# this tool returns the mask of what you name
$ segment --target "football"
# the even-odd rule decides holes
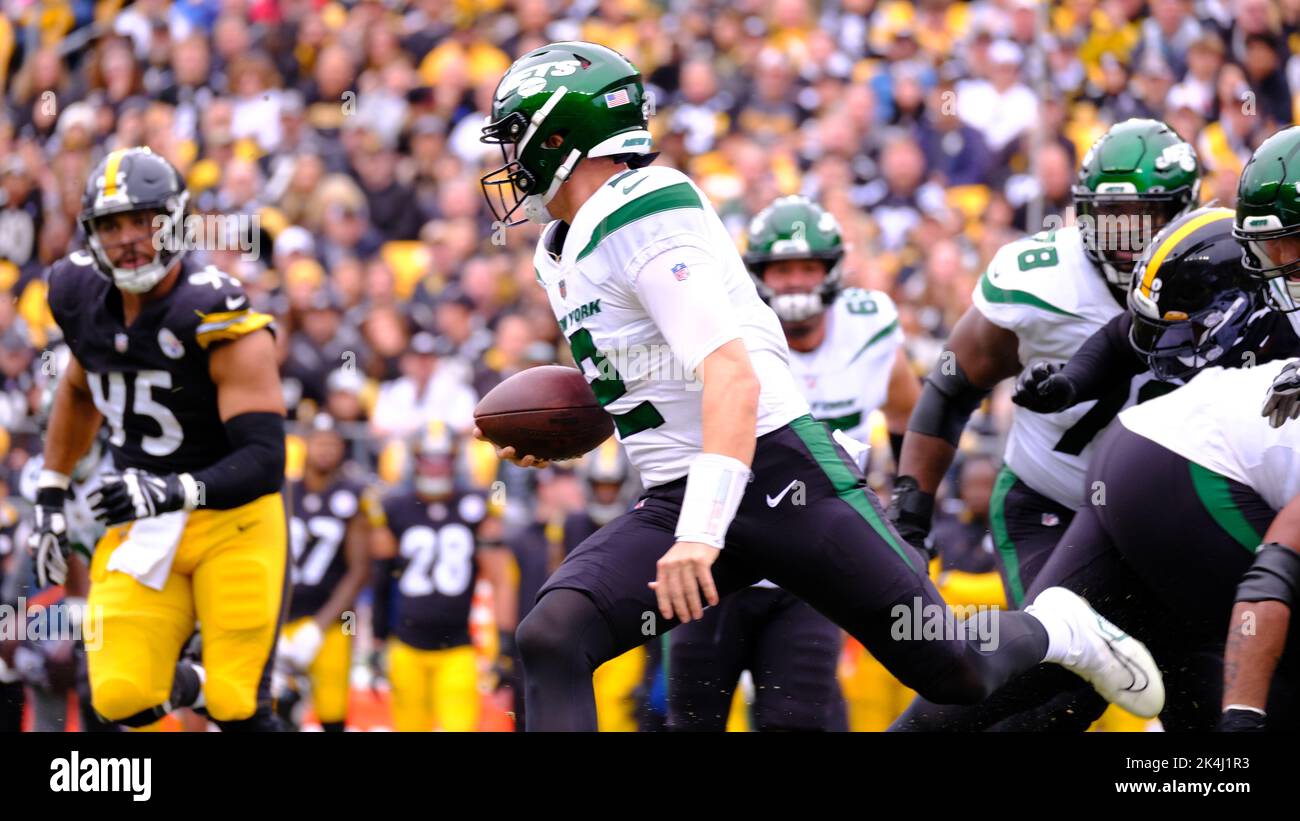
[[[486,437],[499,447],[512,446],[517,454],[557,460],[580,456],[600,445],[613,433],[612,419],[602,408],[582,373],[574,368],[556,365],[545,365],[526,369],[506,379],[486,394],[477,404],[474,414],[476,424]]]

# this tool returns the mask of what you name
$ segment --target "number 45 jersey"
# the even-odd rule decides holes
[[[209,357],[213,344],[234,339],[272,325],[272,316],[252,310],[239,282],[218,269],[183,259],[177,285],[163,298],[146,304],[129,328],[124,325],[121,292],[96,269],[89,253],[75,252],[52,266],[48,273],[48,303],[72,353],[85,370],[95,403],[110,430],[109,449],[117,469],[138,468],[161,474],[199,470],[214,463],[231,451],[218,412],[216,388],[209,375]]]
[[[1041,361],[1064,364],[1092,334],[1125,309],[1112,295],[1104,279],[1086,256],[1078,228],[1072,227],[1044,232],[1002,246],[975,287],[973,304],[987,320],[1018,335],[1019,359],[1024,368]],[[1030,488],[1067,507],[1078,508],[1085,502],[1085,474],[1094,443],[1122,409],[1136,401],[1138,392],[1152,378],[1147,373],[1134,378],[1121,394],[1080,404],[1056,414],[1038,414],[1016,407],[1004,457],[1007,466]]]

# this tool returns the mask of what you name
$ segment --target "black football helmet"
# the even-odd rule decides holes
[[[175,239],[182,236],[189,194],[179,172],[164,158],[145,146],[112,151],[94,169],[87,180],[79,220],[98,271],[124,291],[142,293],[152,289],[185,253],[186,243]],[[113,265],[98,234],[96,221],[108,215],[145,210],[158,211],[167,218],[155,235],[155,256],[151,262],[136,268],[118,268]]]
[[[1261,283],[1251,278],[1241,263],[1241,250],[1233,236],[1233,213],[1232,209],[1204,207],[1177,218],[1158,233],[1135,268],[1127,302],[1133,319],[1129,340],[1137,353],[1146,361],[1155,377],[1162,380],[1185,379],[1222,358],[1241,343],[1252,319],[1267,308]]]

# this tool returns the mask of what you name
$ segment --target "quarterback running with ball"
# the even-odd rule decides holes
[[[534,259],[538,277],[570,346],[647,488],[635,506],[584,541],[547,581],[516,636],[525,671],[528,730],[595,730],[597,723],[590,676],[598,665],[676,625],[697,619],[722,596],[767,578],[806,601],[856,637],[903,683],[938,703],[975,703],[1042,661],[1061,663],[1088,680],[1108,699],[1142,716],[1155,715],[1163,704],[1163,683],[1146,648],[1100,617],[1073,593],[1050,588],[1023,612],[987,611],[927,637],[902,637],[897,626],[923,612],[949,612],[926,572],[926,557],[892,530],[857,464],[812,415],[790,372],[788,350],[778,318],[762,299],[719,218],[695,184],[677,170],[653,166],[647,100],[638,68],[607,47],[567,41],[538,48],[515,62],[498,85],[483,141],[501,145],[505,162],[481,181],[496,218],[511,225],[526,219],[545,224]],[[499,455],[527,467],[545,463],[506,446]],[[782,493],[797,481],[803,494]]]

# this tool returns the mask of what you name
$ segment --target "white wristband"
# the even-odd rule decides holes
[[[740,460],[718,454],[700,453],[691,464],[675,534],[677,540],[702,543],[721,549],[728,529],[735,516],[751,476],[749,468]]]
[[[68,475],[55,471],[47,469],[43,469],[38,473],[37,485],[38,489],[54,487],[66,491],[70,486],[70,478]]]
[[[202,501],[200,491],[197,482],[190,473],[184,473],[177,476],[184,491],[185,497],[185,503],[183,509],[186,511],[191,511],[197,508]]]

